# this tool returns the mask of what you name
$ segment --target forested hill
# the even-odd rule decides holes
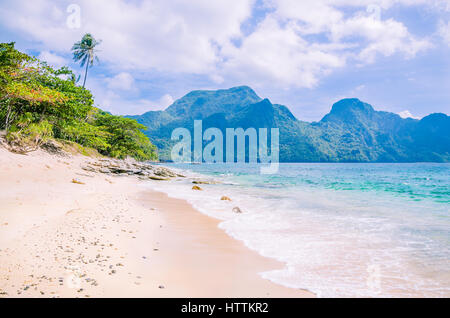
[[[279,127],[280,131],[280,162],[419,162],[423,161],[438,162],[450,162],[450,116],[438,113],[427,116],[420,120],[409,118],[404,119],[393,113],[374,110],[372,106],[357,99],[344,99],[334,104],[329,112],[321,121],[311,123],[298,120],[286,106],[271,103],[268,99],[261,99],[250,87],[242,86],[224,90],[208,91],[193,91],[176,101],[164,111],[151,111],[139,116],[129,116],[147,127],[146,134],[160,150],[160,158],[169,159],[171,144],[170,138],[173,128],[184,127],[192,130],[194,119],[203,119],[203,129],[210,127],[217,127],[221,129],[242,127],[269,128]]]

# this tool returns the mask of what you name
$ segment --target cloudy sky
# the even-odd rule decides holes
[[[68,65],[81,74],[83,70],[72,62],[70,47],[88,31],[102,41],[99,53],[100,63],[90,70],[86,86],[93,91],[99,106],[116,114],[139,114],[149,110],[163,109],[191,90],[227,88],[240,85],[249,85],[262,97],[267,97],[273,102],[287,105],[299,119],[310,121],[318,120],[327,113],[334,102],[345,97],[357,97],[373,105],[376,109],[392,111],[406,116],[421,117],[433,112],[450,113],[450,0],[166,0],[77,0],[0,0],[0,42],[15,41],[17,48],[39,57],[56,67]]]

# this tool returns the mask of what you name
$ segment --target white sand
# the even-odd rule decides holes
[[[85,172],[80,167],[88,158],[81,156],[62,158],[38,151],[25,156],[11,153],[0,147],[0,297],[266,297],[310,297],[314,295],[309,292],[282,287],[259,277],[258,272],[279,268],[283,265],[265,258],[247,249],[241,242],[234,240],[217,227],[218,221],[199,213],[183,200],[169,199],[165,194],[144,190],[138,185],[143,182],[167,182],[163,181],[141,181],[134,177],[117,177]],[[77,179],[85,184],[71,183],[72,179]]]

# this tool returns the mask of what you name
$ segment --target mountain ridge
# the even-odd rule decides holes
[[[419,120],[410,118],[401,118],[398,114],[375,110],[371,105],[356,98],[347,98],[334,103],[330,111],[320,121],[311,123],[297,119],[286,106],[271,103],[269,99],[259,97],[249,86],[239,86],[228,89],[192,91],[176,101],[163,111],[152,111],[136,116],[127,116],[136,120],[147,127],[146,135],[159,147],[161,159],[169,159],[170,149],[174,142],[170,140],[172,130],[179,127],[184,127],[192,131],[194,119],[203,119],[203,128],[216,127],[223,131],[227,128],[280,128],[280,162],[417,162],[421,161],[450,162],[450,117],[442,113],[433,113]]]

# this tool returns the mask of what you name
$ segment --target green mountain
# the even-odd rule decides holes
[[[209,91],[193,91],[176,101],[164,111],[151,111],[139,116],[129,116],[148,128],[145,132],[154,144],[158,146],[161,159],[169,159],[170,150],[174,142],[169,139],[174,128],[183,127],[193,131],[193,120],[198,119],[203,120],[203,128],[216,127],[225,132],[225,128],[280,128],[280,162],[418,162],[422,161],[443,162],[450,162],[450,117],[444,114],[432,114],[420,120],[408,118],[404,119],[397,114],[374,110],[372,106],[357,99],[344,99],[334,104],[330,112],[321,121],[311,123],[298,120],[286,106],[271,103],[268,99],[261,99],[250,87],[242,86],[225,90]]]

